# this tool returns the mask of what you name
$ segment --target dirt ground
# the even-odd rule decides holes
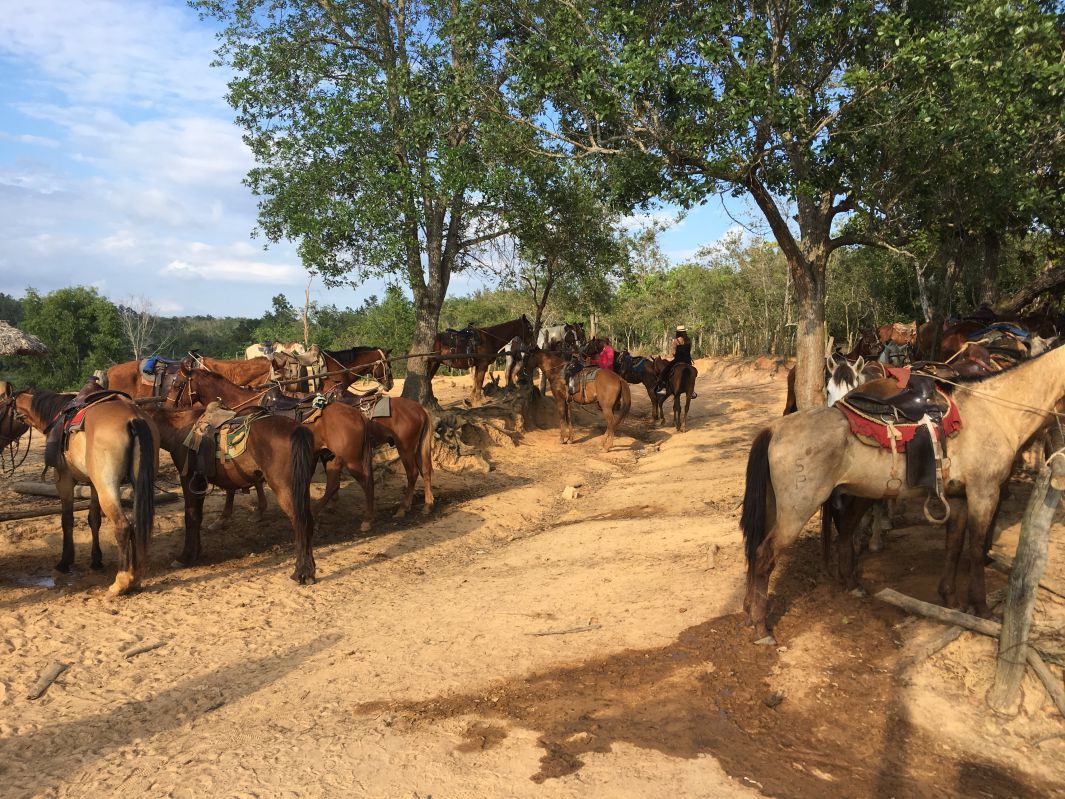
[[[823,574],[815,523],[778,567],[769,602],[779,647],[755,647],[740,614],[744,565],[738,522],[744,465],[751,437],[784,406],[783,372],[763,364],[703,363],[688,434],[653,428],[642,387],[612,452],[601,453],[599,417],[577,411],[578,443],[563,448],[554,429],[530,430],[519,447],[492,449],[488,475],[436,474],[437,510],[397,522],[389,518],[401,485],[394,474],[378,487],[379,513],[372,533],[357,534],[361,491],[346,486],[338,509],[324,514],[316,538],[318,584],[302,588],[291,582],[292,535],[274,503],[260,523],[243,496],[229,530],[205,534],[203,562],[191,568],[170,568],[182,540],[180,504],[160,506],[146,590],[116,601],[106,595],[115,561],[111,531],[104,523],[106,571],[89,572],[86,514],[78,513],[76,572],[66,577],[52,571],[60,549],[58,517],[0,524],[0,794],[7,799],[35,796],[270,797],[325,796],[390,797],[1024,797],[1065,795],[1065,727],[1037,680],[1025,678],[1023,710],[1014,718],[993,717],[983,701],[994,674],[995,641],[966,633],[935,656],[907,665],[908,645],[940,629],[871,600],[842,592]],[[943,535],[906,507],[885,552],[863,558],[864,581],[935,601]],[[999,517],[1004,552],[1013,549],[1030,479],[1020,478]],[[1036,622],[1045,636],[1061,629],[1065,602],[1041,591]],[[71,666],[39,700],[25,695],[52,660]],[[469,388],[467,377],[437,378],[437,396],[457,403]],[[1048,576],[1065,578],[1062,526],[1055,526]],[[40,467],[36,452],[17,477],[36,478]],[[124,650],[153,641],[164,645],[127,659]],[[21,502],[4,488],[0,505],[14,509]],[[989,570],[989,589],[1004,585],[1004,577]],[[218,514],[222,497],[210,496],[209,516]],[[562,498],[567,484],[578,487],[577,499]]]

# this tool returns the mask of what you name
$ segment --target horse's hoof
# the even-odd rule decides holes
[[[69,574],[71,571],[71,565],[68,563],[62,562],[57,563],[55,567],[56,571],[65,574]]]
[[[224,531],[227,525],[227,522],[219,520],[217,520],[206,527],[209,532],[215,532]]]
[[[101,571],[105,569],[104,565],[102,561],[96,561],[90,563],[90,569],[94,571]]]
[[[113,596],[120,596],[125,594],[132,590],[135,586],[134,580],[131,574],[125,571],[121,571],[116,574],[114,583],[109,587],[108,592]]]
[[[395,519],[401,519],[405,517],[408,509],[400,507],[396,512],[393,517]]]
[[[868,593],[863,587],[859,585],[849,590],[849,593],[853,596],[860,598],[868,597]]]
[[[422,515],[429,515],[433,508],[433,504],[427,504],[422,507],[421,511]]]
[[[360,524],[360,532],[369,532],[371,529],[371,522],[365,521]]]
[[[297,570],[291,575],[291,579],[292,579],[301,585],[315,584],[316,578],[314,573],[303,573]]]
[[[770,634],[759,639],[754,642],[756,645],[763,646],[776,646],[778,642],[775,637]]]

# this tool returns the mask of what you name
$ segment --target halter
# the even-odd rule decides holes
[[[32,447],[33,425],[29,423],[25,415],[18,410],[15,401],[16,397],[25,392],[20,391],[0,399],[0,431],[4,424],[10,417],[10,424],[24,424],[30,434],[24,450],[22,446],[22,438],[26,432],[14,437],[8,437],[5,433],[0,432],[0,438],[7,438],[7,441],[0,445],[0,473],[11,475],[24,463]]]

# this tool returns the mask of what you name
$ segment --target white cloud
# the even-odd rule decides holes
[[[294,281],[301,279],[304,273],[300,267],[295,266],[243,260],[236,260],[224,259],[203,260],[197,263],[176,259],[167,264],[159,273],[165,276],[172,276],[181,279],[189,279],[249,283],[290,284]]]

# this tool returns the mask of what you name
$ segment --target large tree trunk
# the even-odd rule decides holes
[[[439,317],[443,299],[432,296],[433,292],[420,292],[416,299],[416,312],[415,329],[409,354],[432,352],[434,346],[439,325]],[[404,398],[415,400],[428,409],[438,406],[428,375],[431,360],[425,357],[418,357],[407,360],[407,370],[402,394]]]
[[[825,279],[829,254],[826,247],[809,245],[814,251],[803,261],[789,259],[789,269],[792,275],[798,307],[798,315],[796,335],[796,366],[795,391],[797,406],[800,410],[820,407],[825,404],[825,378],[824,371],[826,343],[825,336]]]
[[[1001,238],[996,231],[986,231],[984,237],[984,268],[981,276],[980,303],[993,306],[997,299],[998,293],[998,282],[1001,259]]]

